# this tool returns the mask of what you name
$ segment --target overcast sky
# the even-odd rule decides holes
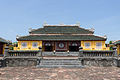
[[[95,30],[95,34],[98,35],[102,36],[107,35],[108,39],[107,42],[111,40],[119,40],[120,38],[120,0],[0,0],[0,37],[10,40],[14,42],[16,41],[16,35],[18,35],[23,36],[28,35],[28,29],[31,28],[35,29],[38,28],[42,27],[43,23],[45,22],[49,24],[58,24],[62,23],[67,24],[73,24],[80,23],[81,27],[86,28],[94,28]]]

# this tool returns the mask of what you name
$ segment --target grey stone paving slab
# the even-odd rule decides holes
[[[114,67],[93,67],[77,68],[44,68],[28,67],[7,67],[3,68],[0,68],[0,80],[120,80],[120,68]]]

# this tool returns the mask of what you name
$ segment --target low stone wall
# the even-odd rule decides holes
[[[117,59],[113,58],[83,58],[82,61],[82,65],[88,67],[86,66],[90,67],[89,66],[102,67],[106,67],[117,66],[118,64],[117,63]]]
[[[6,61],[3,59],[2,61],[0,58],[0,67],[5,67],[6,65]]]
[[[120,60],[119,60],[116,58],[79,58],[79,59],[81,62],[81,66],[89,67],[93,66],[98,67],[112,67],[112,66],[116,67],[120,67]],[[36,66],[40,64],[41,62],[40,63],[41,59],[42,58],[7,58],[5,59],[6,63],[6,66],[9,67],[25,67]]]
[[[20,66],[25,67],[36,66],[37,64],[37,58],[6,58],[6,66],[9,67],[22,67]]]
[[[116,66],[120,67],[120,60],[117,58],[116,51],[87,51],[81,50],[78,52],[42,52],[41,50],[33,51],[13,51],[15,50],[9,51],[5,50],[5,56],[4,54],[5,59],[4,59],[6,63],[5,63],[7,67],[19,67],[23,66],[27,67],[32,66],[36,66],[40,64],[41,62],[42,57],[76,57],[77,55],[78,59],[76,60],[80,60],[81,64],[81,66],[92,66],[101,67],[101,66],[103,67]],[[64,62],[60,62],[61,64]]]
[[[120,67],[120,58],[118,58],[117,60],[116,58],[117,66],[118,67]]]
[[[64,57],[69,56],[67,57],[72,56],[73,57],[74,56],[78,56],[79,54],[79,52],[42,52],[42,56],[66,56]]]

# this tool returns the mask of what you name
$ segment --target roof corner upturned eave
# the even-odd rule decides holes
[[[0,42],[3,43],[7,43],[5,44],[10,43],[8,41],[0,37]]]

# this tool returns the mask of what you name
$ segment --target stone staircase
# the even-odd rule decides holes
[[[77,59],[42,59],[39,61],[39,65],[37,65],[37,67],[44,68],[56,68],[60,67],[67,68],[79,68],[83,67],[81,63],[81,60]]]

